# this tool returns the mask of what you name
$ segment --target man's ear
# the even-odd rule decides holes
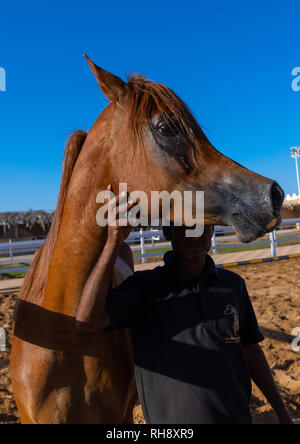
[[[86,59],[100,87],[102,91],[109,101],[116,101],[120,102],[124,96],[128,93],[129,89],[128,85],[124,81],[118,77],[99,67],[91,61],[86,54],[84,56]]]

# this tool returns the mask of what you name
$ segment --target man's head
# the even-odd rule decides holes
[[[186,233],[187,227],[183,226],[176,227],[172,223],[170,227],[163,227],[164,237],[169,241],[171,241],[174,252],[178,258],[184,261],[195,261],[202,258],[207,254],[210,249],[211,245],[211,241],[214,231],[214,227],[210,225],[205,225],[203,235],[200,237],[186,237]]]

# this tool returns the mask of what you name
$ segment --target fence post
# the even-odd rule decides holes
[[[213,255],[216,255],[217,254],[216,243],[216,237],[215,230],[212,238],[212,251]]]
[[[144,264],[146,263],[145,250],[145,240],[143,234],[143,230],[141,227],[140,232],[140,241],[141,249],[142,259],[142,263]]]
[[[277,238],[276,234],[276,230],[270,233],[271,250],[271,253],[272,257],[276,257]]]
[[[9,248],[10,260],[13,261],[13,251],[12,247]],[[10,240],[9,238],[9,244],[13,243],[12,242],[11,238]]]

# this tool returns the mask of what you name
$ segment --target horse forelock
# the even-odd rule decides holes
[[[139,75],[132,75],[128,80],[128,84],[130,88],[129,109],[129,120],[130,128],[134,135],[134,138],[143,143],[144,126],[146,121],[151,127],[151,119],[154,114],[160,113],[167,123],[174,123],[174,118],[178,125],[178,129],[186,143],[194,145],[196,139],[195,128],[200,128],[188,107],[172,90],[163,84],[154,82]],[[190,124],[192,122],[194,123],[192,128]]]
[[[46,283],[49,268],[52,255],[58,236],[62,218],[63,209],[70,181],[78,158],[87,136],[86,131],[76,130],[69,138],[66,144],[63,160],[64,164],[58,202],[51,228],[45,242],[35,255],[33,262],[23,284],[20,294],[20,298],[25,299],[36,298],[44,288]]]

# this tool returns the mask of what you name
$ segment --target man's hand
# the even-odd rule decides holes
[[[107,244],[114,246],[120,247],[130,234],[132,230],[132,226],[130,224],[128,212],[138,204],[132,201],[127,202],[127,193],[121,193],[120,195],[110,199],[107,199],[108,203],[108,231]],[[111,194],[112,190],[111,184],[107,187],[108,194]]]
[[[259,345],[260,344],[244,345],[244,351],[246,355],[252,379],[268,400],[276,413],[278,417],[280,424],[293,424],[293,421],[283,401],[274,381],[270,368],[263,351]]]
[[[283,414],[278,414],[278,418],[281,425],[291,425],[295,424],[292,418],[289,413],[285,408],[283,412],[281,413]]]
[[[76,324],[78,329],[84,332],[94,332],[105,328],[109,326],[110,322],[108,314],[105,308],[107,296],[113,273],[115,263],[121,247],[131,231],[131,227],[128,218],[128,212],[137,204],[133,202],[127,202],[127,195],[125,194],[107,200],[109,209],[107,242],[102,252],[102,254],[91,273],[84,287],[78,309],[76,315]],[[111,196],[112,187],[110,186],[106,189]]]

